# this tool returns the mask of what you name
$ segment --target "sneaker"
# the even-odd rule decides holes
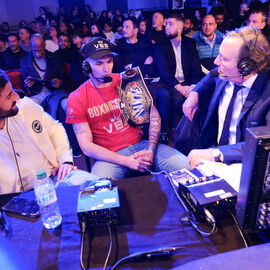
[[[164,133],[160,133],[159,142],[160,143],[167,145],[168,145],[170,141],[167,133],[165,131]]]

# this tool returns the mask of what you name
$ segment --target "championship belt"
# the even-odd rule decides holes
[[[153,103],[152,97],[145,83],[143,78],[139,67],[134,67],[136,68],[129,69],[121,73],[121,85],[117,87],[118,92],[120,109],[122,114],[122,119],[125,125],[127,123],[131,126],[142,126],[150,123],[150,116]]]

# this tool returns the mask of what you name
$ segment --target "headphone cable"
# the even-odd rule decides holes
[[[11,138],[11,136],[8,129],[8,118],[6,118],[6,128],[8,136],[10,140],[14,156],[15,160],[18,173],[20,182],[21,183],[21,187],[23,191],[25,191],[24,188],[21,175],[18,163],[17,156],[14,146],[13,142]]]

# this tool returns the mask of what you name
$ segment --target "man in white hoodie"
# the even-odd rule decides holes
[[[98,178],[83,171],[72,171],[78,169],[73,165],[73,161],[68,140],[64,129],[60,123],[52,118],[49,114],[45,113],[42,108],[29,98],[19,99],[19,96],[14,92],[7,76],[3,70],[0,70],[0,164],[1,168],[0,175],[0,194],[25,191],[33,188],[35,180],[35,174],[37,170],[45,169],[48,176],[52,176],[57,184],[66,185],[79,184],[86,180],[95,180]]]

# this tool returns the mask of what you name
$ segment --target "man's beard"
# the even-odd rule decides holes
[[[14,108],[13,108],[15,104],[16,106],[16,103],[15,101],[12,107],[9,111],[4,111],[0,109],[0,119],[4,119],[5,118],[14,116],[18,114],[19,110],[17,106]]]
[[[177,37],[179,35],[176,33],[172,34],[168,34],[170,35],[166,34],[166,37],[169,39],[173,39]]]

